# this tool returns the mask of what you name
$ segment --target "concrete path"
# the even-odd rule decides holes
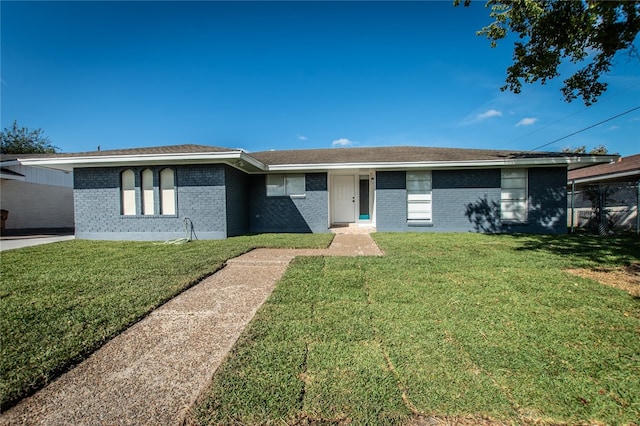
[[[0,238],[0,251],[12,250],[25,247],[38,245],[70,240],[76,237],[73,235],[58,235],[54,236],[48,235],[35,235],[26,237],[23,236],[17,237],[4,236]]]
[[[329,249],[313,250],[258,249],[229,261],[226,267],[170,301],[106,344],[86,360],[31,397],[27,398],[0,416],[0,425],[26,424],[31,425],[182,425],[189,408],[209,383],[214,373],[245,327],[269,295],[294,256],[376,256],[383,255],[368,234],[337,234]]]

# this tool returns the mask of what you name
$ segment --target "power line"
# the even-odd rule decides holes
[[[627,114],[636,110],[640,109],[640,106],[638,106],[621,113],[592,125],[577,131],[570,134],[554,140],[550,142],[537,147],[530,150],[529,152],[532,152],[562,140],[570,137],[587,130],[595,127],[599,125],[615,119],[619,117]]]
[[[536,129],[524,135],[518,137],[509,141],[498,146],[500,148],[511,144],[518,141],[526,138],[534,134],[553,126],[558,123],[578,114],[580,114],[589,109],[593,109],[593,107],[585,107],[582,109],[567,115],[551,123]],[[640,86],[640,83],[637,83],[625,88],[606,98],[599,100],[597,106],[601,105],[617,97],[618,96],[623,94]]]

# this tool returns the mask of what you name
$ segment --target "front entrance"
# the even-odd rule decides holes
[[[331,190],[331,205],[332,223],[354,223],[356,220],[356,208],[355,175],[334,175]]]

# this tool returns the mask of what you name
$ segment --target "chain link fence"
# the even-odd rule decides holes
[[[567,195],[568,207],[568,226],[572,233],[579,229],[602,235],[615,233],[630,232],[640,233],[639,208],[639,193],[638,182],[633,183],[626,182],[622,183],[598,184],[582,186],[574,192],[569,191]]]

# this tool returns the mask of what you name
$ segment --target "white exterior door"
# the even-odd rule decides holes
[[[355,175],[334,175],[331,191],[332,213],[332,223],[351,223],[355,222],[356,206]]]

